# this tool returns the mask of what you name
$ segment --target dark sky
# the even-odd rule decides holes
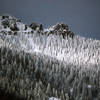
[[[69,26],[72,31],[76,34],[78,34],[82,36],[95,38],[100,40],[100,0],[0,0],[0,15],[5,14],[5,13],[13,15],[17,17],[18,18],[22,19],[24,23],[30,24],[32,22],[42,23],[45,26],[43,27],[47,27],[53,25],[54,25],[58,22],[63,22]]]

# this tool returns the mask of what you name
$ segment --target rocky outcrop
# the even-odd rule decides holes
[[[1,33],[5,35],[17,35],[17,31],[19,31],[19,29],[17,23],[21,21],[16,19],[16,18],[9,16],[6,15],[1,17],[3,18],[0,20],[0,25],[1,23],[0,28],[1,26],[0,33]]]
[[[19,31],[19,30],[16,23],[14,23],[14,25],[13,23],[11,27],[10,25],[10,29],[13,31]]]
[[[59,35],[63,35],[61,36],[65,39],[67,37],[73,38],[74,37],[74,33],[68,29],[70,28],[65,24],[57,24],[54,26],[50,28],[53,30],[47,31],[44,33],[49,35],[52,34]]]
[[[42,24],[38,24],[33,22],[33,24],[32,22],[29,26],[25,24],[24,24],[18,19],[17,19],[14,17],[9,16],[6,15],[2,16],[1,23],[1,25],[2,25],[4,29],[2,30],[4,34],[5,33],[9,35],[17,35],[17,31],[19,31],[20,33],[20,31],[26,34],[34,34],[36,30],[37,33],[50,35],[51,34],[57,35],[61,35],[64,39],[67,37],[69,37],[73,39],[74,38],[74,34],[71,30],[70,32],[68,25],[61,23],[62,24],[57,24],[46,31],[44,31],[43,26]],[[5,31],[9,29],[8,33]]]
[[[38,30],[39,32],[43,31],[43,25],[41,24],[33,23],[29,25],[31,26],[30,27],[34,30]]]

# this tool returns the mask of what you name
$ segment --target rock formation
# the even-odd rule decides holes
[[[56,24],[55,26],[51,27],[51,29],[48,33],[48,31],[44,33],[50,35],[51,34],[60,35],[65,39],[67,37],[73,38],[74,37],[74,33],[70,31],[67,25],[65,24]]]

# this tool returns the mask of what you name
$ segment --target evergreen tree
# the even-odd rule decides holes
[[[61,100],[65,100],[64,93],[62,89],[60,97]]]
[[[51,87],[49,82],[46,90],[46,94],[49,96],[51,96]]]
[[[66,100],[69,100],[69,97],[67,93],[65,94]]]

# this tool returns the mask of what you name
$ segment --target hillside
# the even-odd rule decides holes
[[[21,21],[14,17],[10,16],[0,16],[0,71],[0,84],[1,88],[5,89],[9,93],[16,93],[14,94],[20,97],[21,96],[29,100],[47,100],[54,97],[58,98],[61,100],[99,100],[100,98],[100,73],[99,75],[100,69],[100,40],[96,40],[89,38],[82,37],[74,34],[68,27],[67,25],[62,23],[60,25],[59,23],[47,29],[44,29],[42,24],[39,24],[33,23],[28,26]]]

